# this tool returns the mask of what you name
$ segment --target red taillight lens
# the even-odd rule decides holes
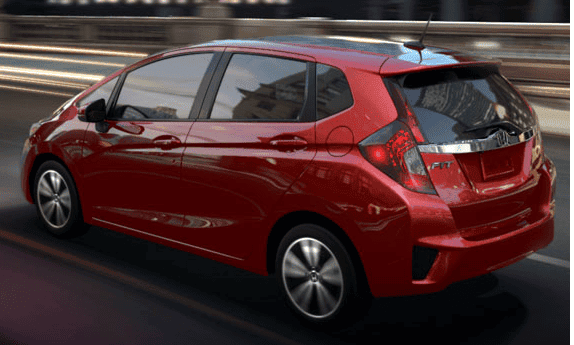
[[[405,124],[399,121],[395,121],[367,138],[360,143],[359,147],[364,157],[372,164],[394,180],[408,189],[418,192],[430,194],[437,194],[431,182],[423,161],[419,153],[413,136]]]

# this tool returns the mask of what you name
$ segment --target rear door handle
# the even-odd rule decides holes
[[[309,143],[306,140],[302,139],[278,139],[274,140],[271,140],[270,143],[273,146],[283,147],[284,146],[305,146]]]

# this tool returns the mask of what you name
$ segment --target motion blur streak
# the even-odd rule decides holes
[[[48,70],[25,68],[18,68],[6,66],[0,66],[0,72],[4,72],[25,74],[63,78],[81,80],[87,81],[96,82],[104,78],[104,75],[99,75],[85,74],[65,72],[54,70]]]
[[[24,54],[8,53],[0,53],[0,57],[13,58],[23,59],[30,60],[38,60],[54,62],[58,62],[78,64],[82,64],[103,66],[116,67],[120,68],[125,66],[125,64],[106,62],[97,61],[93,61],[74,59],[60,58],[39,56],[35,55]]]
[[[275,343],[280,343],[290,345],[300,345],[298,343],[266,329],[232,316],[186,297],[181,296],[161,287],[133,277],[98,264],[83,259],[77,256],[61,251],[31,240],[0,229],[0,239],[17,245],[63,261],[74,266],[94,272],[119,282],[162,298],[182,305],[213,318],[221,321],[258,336],[266,338],[271,340]]]
[[[39,51],[49,52],[70,53],[93,55],[116,56],[130,57],[137,58],[144,58],[149,54],[135,52],[135,53],[128,52],[114,51],[91,49],[77,48],[55,47],[51,46],[29,45],[18,44],[4,43],[0,43],[0,48],[24,50]]]
[[[40,85],[58,86],[59,87],[80,89],[83,90],[90,86],[89,84],[73,83],[43,79],[18,76],[0,74],[0,80],[14,81],[18,82],[22,82]]]
[[[71,97],[75,95],[73,94],[65,93],[49,91],[35,89],[19,87],[10,86],[6,85],[1,85],[0,83],[0,88],[30,92],[44,94],[54,95],[56,96]]]
[[[541,63],[537,63],[517,62],[505,62],[504,64],[505,66],[518,67],[537,68],[541,67],[545,68],[558,69],[564,69],[569,68],[569,64],[563,64]]]
[[[545,263],[552,265],[570,269],[569,268],[569,261],[561,259],[559,259],[547,256],[538,254],[535,253],[527,257],[529,259]]]

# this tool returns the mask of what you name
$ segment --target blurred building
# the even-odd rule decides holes
[[[378,20],[427,20],[430,13],[434,14],[434,20],[453,21],[508,22],[547,22],[570,23],[570,0],[387,0],[0,0],[0,5],[4,4],[4,13],[19,15],[73,15],[106,16],[191,16],[198,15],[200,7],[209,2],[218,2],[230,8],[235,18],[286,18],[317,17],[337,19]]]

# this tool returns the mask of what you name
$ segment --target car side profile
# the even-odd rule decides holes
[[[275,274],[287,304],[302,320],[318,324],[336,324],[357,317],[372,297],[415,295],[441,291],[451,284],[505,267],[548,245],[553,240],[556,174],[553,163],[544,155],[540,129],[534,111],[516,89],[500,74],[498,62],[436,47],[411,47],[400,42],[337,36],[285,36],[246,40],[223,40],[161,52],[118,71],[62,105],[51,116],[32,125],[23,150],[21,185],[28,201],[35,204],[44,226],[57,237],[79,236],[92,224],[196,254],[260,274]]]

